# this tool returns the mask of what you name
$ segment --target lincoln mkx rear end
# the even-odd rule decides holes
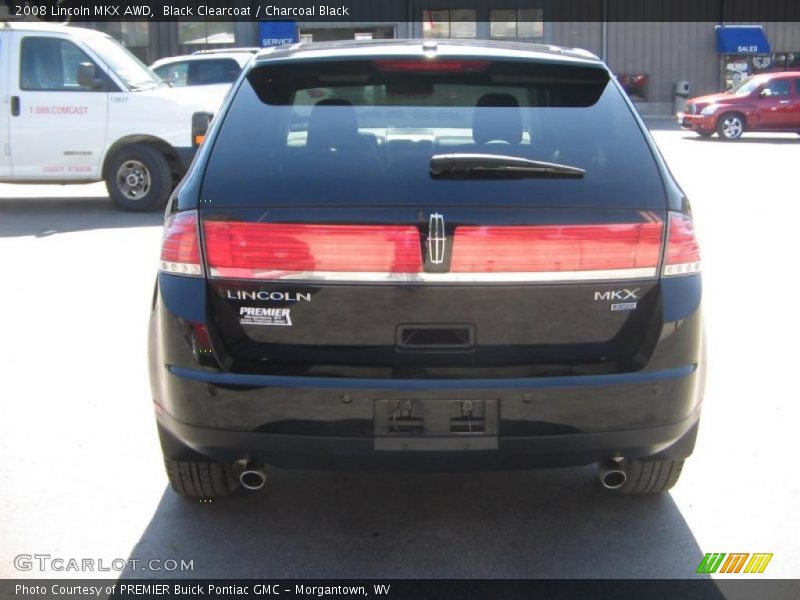
[[[597,464],[602,486],[626,493],[657,493],[674,486],[696,438],[704,378],[700,258],[689,205],[626,97],[603,63],[585,52],[526,45],[386,42],[302,46],[258,56],[243,73],[215,120],[192,167],[168,206],[150,333],[150,363],[153,398],[168,477],[176,492],[196,498],[263,487],[268,466],[311,468],[462,469],[525,468]]]

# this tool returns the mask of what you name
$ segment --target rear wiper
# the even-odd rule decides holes
[[[429,173],[432,178],[449,178],[453,179],[470,178],[485,178],[490,179],[513,178],[583,178],[586,170],[571,166],[511,156],[475,153],[454,153],[433,155],[429,165]]]

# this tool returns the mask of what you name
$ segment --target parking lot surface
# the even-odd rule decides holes
[[[656,140],[693,203],[703,254],[709,377],[698,445],[673,493],[645,498],[616,496],[602,490],[591,468],[463,474],[273,471],[266,490],[211,503],[183,500],[167,489],[152,415],[146,367],[146,326],[159,248],[161,214],[124,214],[113,209],[102,186],[0,186],[0,264],[2,268],[0,369],[3,394],[0,418],[0,577],[117,577],[119,572],[18,571],[13,560],[19,553],[110,562],[132,558],[141,562],[123,567],[129,576],[175,576],[176,572],[146,569],[149,559],[191,561],[193,568],[178,574],[191,577],[485,577],[691,577],[705,552],[773,552],[766,576],[800,577],[800,484],[795,453],[800,410],[796,383],[800,328],[797,317],[797,229],[800,222],[800,136],[748,134],[736,144],[701,139],[663,122],[652,123]]]

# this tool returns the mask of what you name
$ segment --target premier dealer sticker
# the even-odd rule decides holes
[[[286,308],[245,307],[240,307],[240,323],[248,325],[261,325],[290,326],[292,325],[290,313],[290,309]]]

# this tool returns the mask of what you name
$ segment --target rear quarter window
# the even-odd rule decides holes
[[[436,70],[407,61],[357,61],[260,65],[253,68],[236,93],[208,158],[202,193],[206,205],[213,206],[381,204],[385,205],[454,204],[665,208],[666,200],[661,176],[644,135],[617,87],[610,81],[606,70],[596,66],[452,59],[449,67]],[[587,171],[583,179],[499,179],[433,180],[428,172],[431,156],[447,153],[499,154],[578,167]]]

